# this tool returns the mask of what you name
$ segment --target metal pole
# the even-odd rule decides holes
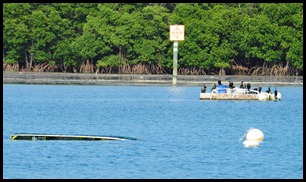
[[[173,84],[175,85],[177,81],[177,71],[178,55],[178,41],[174,41],[173,48]]]

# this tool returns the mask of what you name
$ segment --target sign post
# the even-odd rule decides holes
[[[178,60],[177,62],[178,56],[178,41],[174,41],[173,46],[173,84],[175,85],[177,81],[177,66]]]
[[[178,41],[184,41],[184,25],[170,25],[170,41],[171,41],[175,42],[173,44],[173,84],[175,85],[177,81],[177,73],[178,55]]]

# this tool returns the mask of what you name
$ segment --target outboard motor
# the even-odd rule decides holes
[[[276,100],[277,97],[277,92],[276,88],[274,92],[275,98]]]
[[[275,86],[274,97],[275,95],[275,100],[281,100],[281,95],[277,90]]]

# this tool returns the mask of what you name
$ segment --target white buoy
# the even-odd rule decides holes
[[[261,141],[262,142],[264,139],[264,135],[262,131],[258,129],[254,128],[251,127],[248,131],[247,130],[243,137],[238,140],[242,140],[246,135],[246,139],[243,143],[244,147],[258,147]]]
[[[247,132],[246,136],[246,140],[252,140],[263,141],[264,139],[264,135],[262,131],[258,129],[254,128],[252,128]]]

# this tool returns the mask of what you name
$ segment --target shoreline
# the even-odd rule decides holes
[[[240,76],[230,75],[226,76],[212,75],[177,75],[177,84],[173,85],[172,78],[174,77],[171,75],[161,75],[121,74],[99,74],[91,73],[93,74],[83,73],[76,73],[32,72],[3,72],[3,84],[40,84],[63,85],[116,85],[120,86],[129,85],[133,86],[142,85],[149,85],[180,86],[202,86],[204,83],[208,86],[212,86],[220,78],[223,84],[227,85],[229,81],[233,81],[235,86],[239,86],[241,81],[244,81],[244,83],[251,83],[251,85],[274,86],[303,86],[303,76]]]

